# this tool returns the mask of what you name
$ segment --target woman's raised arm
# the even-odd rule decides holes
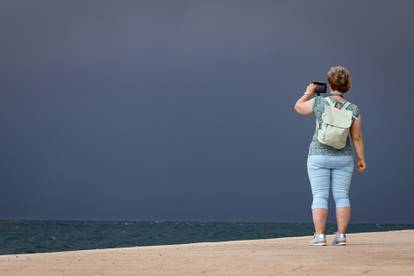
[[[315,94],[315,92],[317,85],[313,83],[310,83],[307,87],[305,94],[300,98],[299,98],[295,104],[295,108],[296,112],[302,115],[311,115],[312,113],[313,106],[314,102],[314,98],[313,97]]]

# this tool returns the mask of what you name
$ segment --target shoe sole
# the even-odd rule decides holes
[[[326,243],[319,243],[315,244],[309,244],[309,246],[325,246],[328,244]]]
[[[346,242],[340,242],[336,243],[332,244],[332,245],[337,246],[345,246],[346,244]]]

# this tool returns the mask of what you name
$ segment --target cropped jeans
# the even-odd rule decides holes
[[[332,192],[335,202],[336,207],[350,207],[349,192],[352,177],[354,169],[354,160],[352,155],[343,155],[339,156],[325,155],[308,155],[307,163],[307,167],[313,198],[312,204],[311,208],[328,208],[328,202],[330,189],[330,185],[332,188]]]

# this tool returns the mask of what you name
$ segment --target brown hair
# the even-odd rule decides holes
[[[352,86],[352,82],[349,70],[342,66],[337,65],[339,66],[334,66],[330,68],[327,74],[329,84],[332,89],[332,90],[336,90],[343,93],[347,92]]]

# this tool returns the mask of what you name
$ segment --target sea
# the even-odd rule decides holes
[[[10,254],[37,253],[79,250],[126,247],[178,244],[201,242],[212,242],[238,240],[248,240],[313,235],[313,223],[285,223],[263,222],[233,222],[211,221],[139,221],[91,220],[0,220],[0,255]],[[349,233],[414,229],[414,224],[350,224],[348,229]],[[336,229],[336,224],[327,224],[327,233],[333,233]]]

